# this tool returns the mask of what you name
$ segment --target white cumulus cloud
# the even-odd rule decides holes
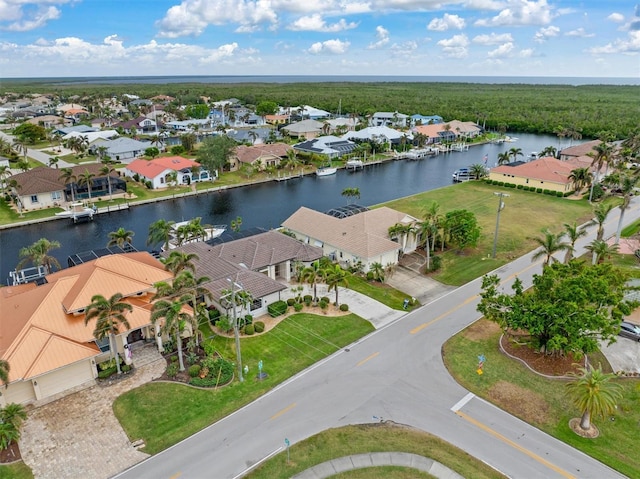
[[[463,29],[466,25],[465,19],[457,15],[453,15],[446,13],[442,18],[435,18],[431,20],[427,27],[428,30],[437,31],[445,31],[449,29]]]
[[[345,19],[341,19],[336,23],[328,25],[320,14],[315,14],[301,17],[291,24],[289,25],[288,29],[295,31],[305,31],[328,32],[339,32],[345,30],[356,28],[358,24],[354,22],[347,23]]]
[[[16,32],[22,32],[34,30],[44,26],[51,20],[59,19],[61,12],[56,6],[40,6],[33,10],[26,10],[21,7],[25,4],[30,2],[8,2],[0,0],[0,24],[4,30]],[[56,3],[67,3],[62,1]]]
[[[348,49],[350,42],[346,41],[342,41],[338,39],[333,39],[322,42],[317,42],[311,45],[308,51],[314,54],[326,53],[337,54],[344,54]]]
[[[564,34],[567,36],[575,37],[588,38],[593,37],[596,35],[592,33],[587,33],[584,28],[581,27],[570,31]]]
[[[626,39],[618,39],[606,45],[589,49],[588,52],[594,54],[614,54],[618,53],[631,54],[636,54],[640,53],[640,30],[630,31]]]
[[[534,41],[538,43],[543,43],[549,38],[558,36],[560,32],[559,28],[554,26],[545,27],[541,28],[535,33],[534,37]]]
[[[475,22],[475,26],[509,26],[532,25],[546,25],[550,23],[553,17],[552,7],[548,5],[547,0],[506,0],[506,6],[495,16],[490,18],[480,19]]]
[[[624,22],[625,17],[621,14],[616,12],[612,13],[606,18],[609,20],[616,23],[620,23]]]
[[[501,58],[509,56],[514,49],[514,43],[509,42],[499,46],[499,47],[487,53],[489,58]]]
[[[389,43],[390,39],[388,30],[381,26],[376,26],[376,41],[369,44],[367,49],[375,49],[380,48]]]
[[[468,54],[468,50],[469,40],[465,34],[458,34],[448,39],[444,39],[437,42],[437,45],[441,47],[444,54],[447,56],[455,58],[465,58]]]
[[[472,41],[479,44],[486,45],[498,45],[507,42],[513,42],[513,38],[511,34],[507,33],[501,34],[492,33],[488,35],[484,34],[475,36]]]

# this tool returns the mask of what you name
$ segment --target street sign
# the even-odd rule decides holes
[[[290,446],[290,442],[287,437],[286,439],[285,437],[284,441],[286,446],[288,447]]]

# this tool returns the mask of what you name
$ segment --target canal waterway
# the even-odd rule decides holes
[[[452,184],[452,174],[456,169],[483,162],[484,155],[488,155],[488,166],[495,166],[498,154],[515,147],[521,149],[525,158],[532,152],[538,152],[548,146],[565,149],[571,141],[553,136],[514,134],[519,139],[514,143],[488,144],[470,147],[468,151],[442,154],[415,161],[399,160],[366,167],[356,173],[340,169],[336,175],[325,177],[310,176],[222,190],[200,195],[174,199],[132,207],[128,210],[97,215],[92,222],[74,224],[66,219],[0,230],[0,282],[6,284],[9,272],[15,268],[19,260],[19,249],[43,238],[60,241],[61,247],[51,252],[64,268],[70,255],[105,247],[108,241],[108,234],[121,227],[134,232],[133,245],[139,250],[149,249],[146,244],[149,225],[159,219],[178,221],[201,217],[204,224],[229,224],[238,217],[242,217],[242,230],[257,227],[271,229],[279,227],[283,221],[302,205],[322,212],[348,203],[341,193],[346,187],[359,188],[361,196],[356,203],[369,206]]]

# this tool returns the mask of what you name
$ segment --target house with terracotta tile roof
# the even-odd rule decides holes
[[[188,253],[195,253],[198,258],[193,260],[196,270],[196,276],[211,279],[202,286],[212,293],[214,305],[221,310],[227,307],[220,299],[230,289],[231,280],[251,294],[253,300],[246,312],[255,316],[266,314],[268,305],[281,299],[281,293],[287,289],[297,263],[306,266],[324,256],[321,248],[295,239],[278,231],[268,231],[251,236],[214,245],[203,242],[195,242],[180,246],[176,250]]]
[[[287,158],[288,151],[293,147],[284,143],[272,143],[270,144],[265,143],[248,146],[242,145],[236,147],[229,159],[231,172],[237,170],[244,164],[249,164],[262,170],[266,167],[277,167],[283,159]]]
[[[384,266],[397,264],[401,254],[412,252],[416,249],[420,239],[418,235],[411,234],[392,239],[389,234],[389,228],[398,224],[407,225],[414,225],[419,221],[410,215],[385,207],[373,209],[342,218],[332,216],[302,206],[281,224],[284,228],[294,234],[296,238],[305,243],[322,248],[324,255],[344,265],[349,266],[361,262],[366,273],[374,262]]]
[[[129,342],[142,332],[149,339],[157,333],[150,320],[151,300],[156,282],[171,280],[172,274],[164,269],[164,265],[145,251],[104,256],[89,262],[47,275],[45,284],[37,286],[32,283],[0,288],[0,358],[10,364],[9,381],[0,398],[0,405],[13,402],[21,404],[50,400],[95,384],[98,364],[110,358],[109,341],[97,341],[93,335],[95,319],[85,325],[85,311],[96,293],[108,298],[119,292],[133,309],[125,314],[130,326],[128,331],[121,325],[115,344],[118,353],[130,363]]]
[[[594,148],[603,142],[600,140],[594,140],[565,148],[561,150],[559,156],[561,160],[568,160],[573,158],[582,157],[588,156],[589,153],[595,153]]]
[[[570,161],[562,161],[552,157],[545,157],[528,162],[516,162],[495,167],[490,170],[489,175],[490,180],[498,181],[537,188],[545,189],[558,192],[567,193],[575,190],[575,184],[570,177],[571,173],[574,169],[585,167],[589,167],[589,164],[577,158]]]
[[[141,181],[150,181],[152,184],[152,189],[163,188],[170,186],[173,174],[177,173],[176,183],[180,185],[186,185],[197,182],[211,180],[211,174],[205,169],[200,167],[200,163],[195,161],[178,156],[173,156],[169,157],[162,157],[149,160],[143,159],[135,159],[124,168],[125,176],[134,178],[137,174]]]
[[[273,115],[265,115],[264,119],[265,119],[266,124],[273,125],[277,125],[289,123],[290,115],[286,114],[275,114]]]

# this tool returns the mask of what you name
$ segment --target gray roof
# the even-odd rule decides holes
[[[113,140],[97,140],[96,145],[107,147],[107,153],[110,155],[139,151],[143,151],[151,146],[151,142],[147,141],[140,141],[125,137],[121,137]]]
[[[297,144],[292,147],[296,150],[307,152],[327,155],[331,157],[344,155],[353,151],[357,146],[357,144],[347,139],[340,138],[335,136],[330,135],[320,137]]]

